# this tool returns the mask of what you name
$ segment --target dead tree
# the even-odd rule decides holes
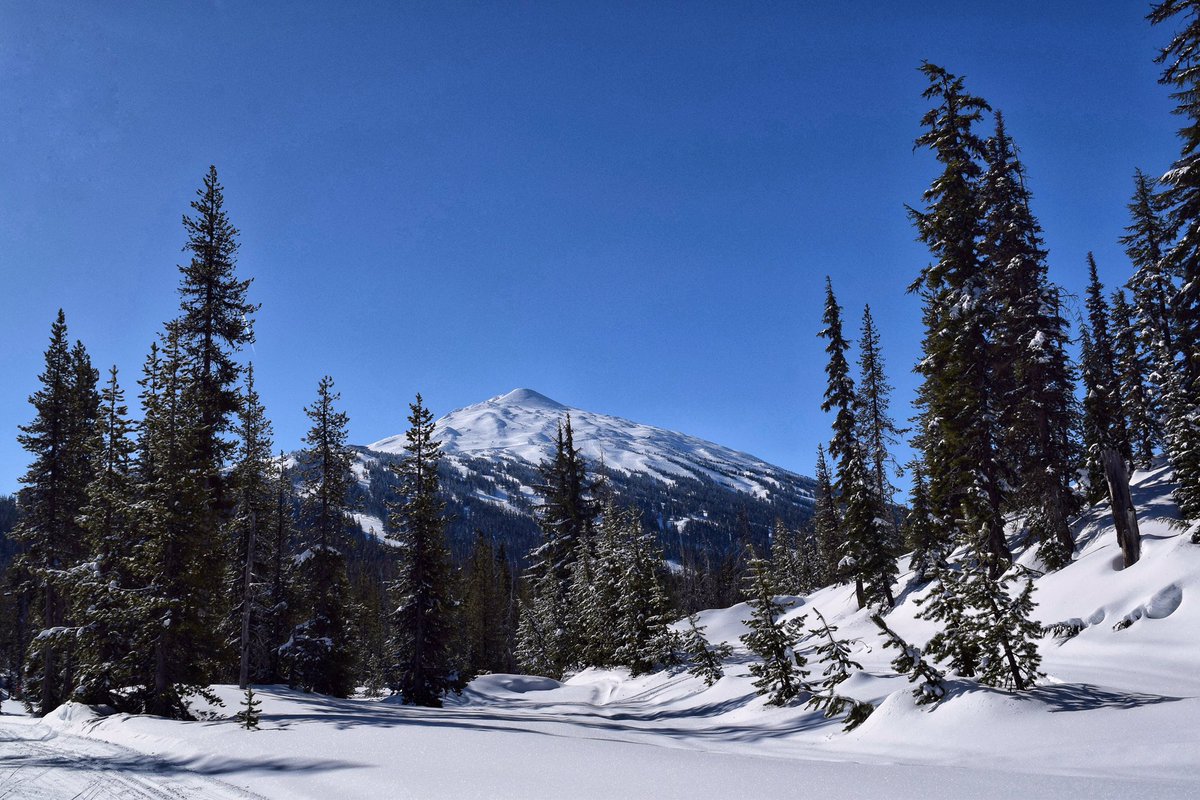
[[[1117,538],[1124,558],[1124,567],[1128,568],[1140,559],[1140,533],[1135,509],[1131,497],[1128,473],[1124,461],[1115,449],[1107,448],[1101,452],[1101,458],[1110,494],[1112,515],[1117,534]]]

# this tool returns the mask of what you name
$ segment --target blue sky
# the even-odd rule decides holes
[[[1134,167],[1161,173],[1177,151],[1171,105],[1151,59],[1169,31],[1150,29],[1140,2],[702,3],[1,3],[0,9],[0,363],[0,491],[13,491],[27,458],[15,443],[16,425],[26,422],[50,322],[59,306],[100,367],[116,363],[131,394],[142,359],[161,322],[174,315],[183,213],[209,162],[220,170],[232,219],[243,232],[239,267],[262,306],[252,360],[281,447],[297,447],[319,376],[334,375],[357,444],[402,431],[406,404],[419,389],[437,414],[525,385],[572,405],[686,431],[806,473],[829,425],[818,409],[824,359],[818,332],[824,276],[829,273],[852,322],[869,301],[880,325],[900,416],[907,415],[920,334],[918,302],[903,290],[927,259],[904,213],[935,175],[931,157],[911,149],[923,108],[922,58],[966,75],[968,88],[1001,109],[1026,161],[1056,280],[1081,292],[1085,252],[1093,248],[1107,283],[1124,282],[1129,268],[1118,245]]]

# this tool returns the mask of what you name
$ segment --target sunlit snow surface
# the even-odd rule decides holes
[[[796,599],[792,616],[820,609],[843,636],[857,638],[853,655],[866,669],[842,684],[842,691],[879,705],[873,716],[852,734],[804,707],[769,708],[756,696],[747,673],[749,658],[739,642],[746,606],[702,612],[710,637],[737,645],[724,678],[711,688],[678,670],[632,678],[623,670],[588,670],[562,683],[532,676],[482,676],[443,709],[410,709],[390,700],[337,700],[263,687],[263,731],[246,732],[230,720],[241,695],[232,687],[217,687],[226,704],[211,720],[185,723],[119,715],[101,719],[84,707],[67,706],[40,724],[26,717],[0,716],[0,795],[15,786],[13,797],[155,797],[164,787],[176,797],[264,796],[274,798],[702,798],[781,797],[856,798],[1179,798],[1200,797],[1200,547],[1168,522],[1174,513],[1164,472],[1138,473],[1134,488],[1144,539],[1142,561],[1125,570],[1104,508],[1094,509],[1076,525],[1080,546],[1070,567],[1037,580],[1037,618],[1046,623],[1076,619],[1088,624],[1075,638],[1041,641],[1046,678],[1036,690],[1019,696],[958,680],[938,707],[917,707],[864,612],[856,611],[851,587],[833,587]],[[920,591],[903,571],[890,624],[913,643],[924,644],[932,629],[914,616]],[[115,778],[148,780],[144,794],[80,794],[87,781]],[[1120,631],[1113,626],[1132,615],[1137,619]]]

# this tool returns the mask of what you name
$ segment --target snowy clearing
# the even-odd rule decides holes
[[[102,717],[81,706],[65,706],[42,721],[10,714],[0,717],[0,797],[246,797],[244,789],[265,797],[514,798],[725,798],[765,794],[830,798],[1174,798],[1200,795],[1200,580],[1200,551],[1172,521],[1169,485],[1162,470],[1134,477],[1144,542],[1141,562],[1120,570],[1119,551],[1103,507],[1088,513],[1075,526],[1080,546],[1070,567],[1037,579],[1037,618],[1044,623],[1074,621],[1082,630],[1070,639],[1047,637],[1040,642],[1046,677],[1035,691],[1017,695],[957,680],[941,705],[918,708],[865,612],[855,610],[852,587],[830,587],[795,600],[794,616],[819,608],[844,637],[856,639],[853,656],[865,666],[840,691],[878,705],[870,719],[852,733],[802,706],[767,708],[751,686],[749,657],[738,641],[748,610],[744,605],[701,613],[708,637],[736,645],[724,677],[712,687],[678,669],[632,678],[623,670],[587,670],[563,683],[529,676],[483,675],[443,709],[406,708],[390,700],[339,700],[271,687],[262,688],[263,731],[244,731],[231,719],[241,699],[235,687],[216,687],[227,704],[203,721],[185,723],[124,715]],[[913,616],[920,593],[902,573],[900,602],[888,622],[912,643],[923,644],[933,629]]]

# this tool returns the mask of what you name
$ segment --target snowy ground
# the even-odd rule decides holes
[[[725,678],[709,689],[685,673],[665,672],[633,679],[621,671],[588,670],[565,683],[520,676],[484,676],[445,710],[410,709],[388,701],[338,700],[264,688],[264,730],[247,733],[227,718],[237,710],[237,690],[217,687],[228,704],[211,720],[185,723],[119,715],[101,719],[82,706],[65,707],[45,720],[0,716],[0,798],[155,797],[621,798],[722,798],[760,795],[835,798],[1200,798],[1200,549],[1167,522],[1172,513],[1162,472],[1138,475],[1135,490],[1145,541],[1142,562],[1125,571],[1102,510],[1079,522],[1080,551],[1071,567],[1038,580],[1038,617],[1045,623],[1077,618],[1089,625],[1076,638],[1042,642],[1046,681],[1029,695],[1014,695],[960,682],[937,708],[915,707],[904,678],[893,675],[879,638],[845,586],[797,599],[796,615],[816,606],[847,636],[859,638],[854,656],[867,668],[844,684],[844,692],[879,704],[873,716],[852,734],[802,707],[769,709],[753,694],[744,651],[734,653]],[[743,606],[703,613],[710,637],[735,642],[748,611]],[[915,618],[911,592],[888,619],[909,640],[923,644],[931,630]],[[1138,619],[1121,631],[1112,626],[1129,616]]]

